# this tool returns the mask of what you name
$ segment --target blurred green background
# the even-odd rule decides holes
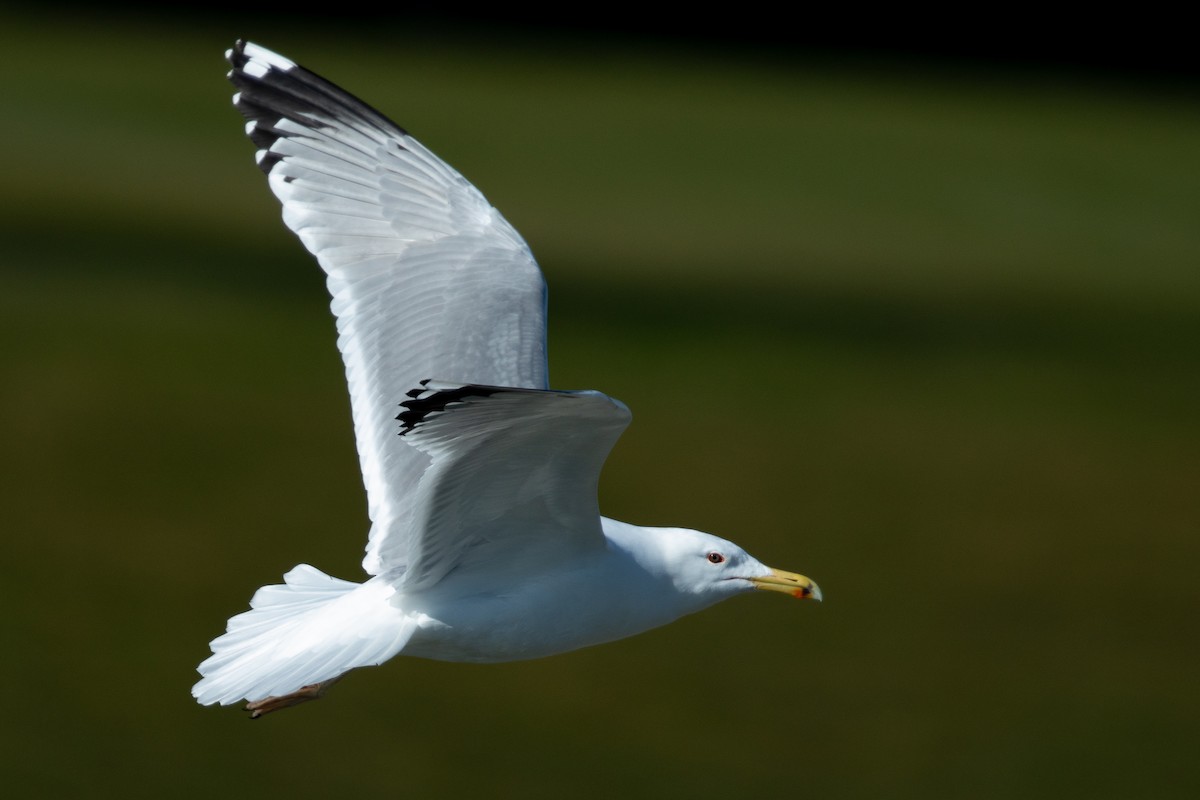
[[[0,402],[6,651],[0,718],[1,783],[9,797],[552,797],[789,795],[831,797],[1200,797],[1197,564],[1200,560],[1200,110],[1195,93],[1170,83],[910,60],[798,59],[648,43],[405,29],[402,19],[332,27],[218,13],[201,19],[85,16],[6,13],[0,28],[5,198],[0,227]],[[320,271],[284,226],[230,102],[222,53],[237,36],[249,36],[342,84],[387,113],[475,182],[529,240],[551,285],[551,374],[557,388],[597,388],[625,400],[636,416],[605,472],[600,503],[608,515],[642,524],[685,524],[733,538],[768,563],[812,575],[827,593],[823,607],[761,596],[740,598],[642,637],[536,662],[478,667],[399,659],[348,678],[326,700],[250,724],[238,710],[197,707],[188,693],[208,643],[259,587],[301,561],[356,580],[367,524],[340,363]]]

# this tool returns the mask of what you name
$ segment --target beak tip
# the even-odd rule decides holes
[[[755,588],[784,593],[798,599],[814,600],[818,602],[823,602],[823,595],[821,589],[814,581],[802,575],[772,568],[768,568],[768,575],[748,579]]]

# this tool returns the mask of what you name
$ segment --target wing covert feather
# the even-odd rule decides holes
[[[597,497],[597,485],[605,459],[631,418],[624,404],[599,392],[543,391],[425,381],[423,391],[414,391],[399,418],[403,440],[433,459],[421,480],[416,515],[421,535],[414,545],[403,588],[412,592],[436,583],[452,568],[471,574],[474,590],[487,590],[477,582],[496,576],[503,580],[509,566],[520,563],[525,573],[532,564],[571,559],[584,550],[604,547]]]

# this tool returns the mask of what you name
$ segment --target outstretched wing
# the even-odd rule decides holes
[[[430,456],[397,437],[395,415],[406,391],[430,375],[455,381],[535,388],[547,387],[545,340],[545,284],[532,255],[522,238],[469,182],[387,118],[338,87],[281,56],[241,40],[228,53],[236,107],[247,119],[246,131],[258,148],[257,160],[283,207],[283,219],[326,271],[349,388],[358,450],[373,524],[363,565],[370,575],[412,563],[414,491],[430,463]]]
[[[402,589],[412,592],[434,584],[454,567],[467,576],[482,575],[509,581],[507,566],[530,567],[605,546],[597,502],[597,484],[605,458],[631,419],[623,403],[598,392],[544,391],[424,381],[420,390],[414,390],[398,418],[400,439],[433,459],[414,496],[418,537],[414,538]]]

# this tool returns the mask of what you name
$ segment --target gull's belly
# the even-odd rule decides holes
[[[511,592],[491,593],[448,600],[430,597],[427,604],[419,604],[420,598],[414,598],[413,610],[422,614],[420,628],[402,652],[406,655],[448,661],[471,662],[498,662],[538,658],[624,638],[667,623],[687,612],[670,603],[652,602],[653,586],[624,582],[618,588],[576,575],[569,581],[551,580],[527,584]]]

